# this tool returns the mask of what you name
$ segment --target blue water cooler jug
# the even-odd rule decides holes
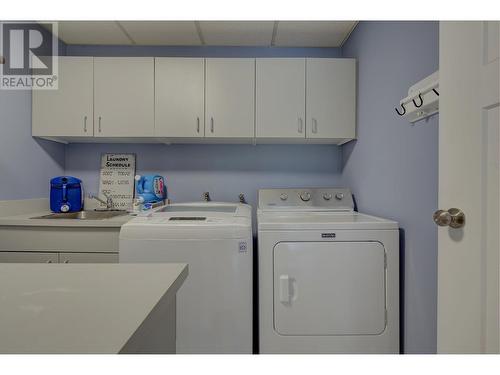
[[[60,176],[51,179],[50,184],[50,209],[54,212],[75,212],[83,210],[83,198],[82,181],[77,178],[69,176]]]
[[[136,175],[135,180],[136,198],[142,198],[143,203],[154,203],[159,202],[167,198],[167,190],[164,178],[158,175]]]

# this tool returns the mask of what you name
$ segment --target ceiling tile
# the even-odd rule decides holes
[[[246,46],[270,46],[272,38],[274,23],[273,21],[201,21],[200,24],[201,31],[206,45]]]
[[[356,24],[356,21],[279,21],[274,45],[276,46],[305,47],[339,47],[350,33]]]
[[[198,35],[195,23],[194,21],[121,21],[119,22],[137,45],[201,45],[201,41]]]
[[[58,23],[58,37],[67,44],[93,44],[122,45],[131,44],[130,40],[115,21],[63,21]]]

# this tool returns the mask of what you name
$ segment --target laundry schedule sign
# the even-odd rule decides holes
[[[136,169],[136,158],[135,154],[102,154],[101,158],[100,179],[99,190],[102,199],[106,193],[113,199],[114,209],[126,209],[131,207],[134,195],[134,180]],[[104,203],[100,205],[104,208]]]

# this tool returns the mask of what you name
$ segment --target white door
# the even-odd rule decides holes
[[[204,58],[155,58],[155,135],[159,137],[204,137]]]
[[[289,58],[264,58],[256,60],[256,138],[305,138],[305,59]]]
[[[306,111],[307,115],[306,126],[307,138],[316,139],[328,138],[345,139],[355,139],[356,107],[356,59],[341,59],[307,58],[306,63]]]
[[[59,263],[59,256],[57,252],[27,252],[23,251],[15,252],[6,252],[0,251],[0,263]]]
[[[100,137],[149,137],[154,135],[154,59],[150,57],[130,58],[102,57],[94,58],[94,110],[95,136]]]
[[[206,60],[206,113],[205,121],[206,127],[205,136],[219,138],[254,138],[255,78],[255,59],[239,58],[211,58]]]
[[[59,57],[59,78],[57,90],[32,90],[32,136],[72,136],[93,136],[94,132],[93,125],[93,57]]]
[[[500,179],[499,168],[500,135],[499,110],[499,22],[440,22],[440,102],[439,135],[439,206],[443,211],[435,215],[435,220],[444,226],[453,218],[448,211],[452,207],[462,210],[465,215],[465,224],[462,228],[440,227],[438,237],[438,317],[437,348],[439,353],[499,353],[499,235],[500,231],[499,210]]]
[[[385,330],[386,320],[385,250],[380,242],[280,242],[274,248],[274,328],[280,335],[298,335],[302,336],[321,335],[379,335]]]
[[[60,263],[118,263],[118,253],[81,253],[67,252],[63,252],[59,254],[59,259]]]

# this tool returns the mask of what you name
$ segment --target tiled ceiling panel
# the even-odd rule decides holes
[[[66,44],[115,45],[153,45],[192,46],[201,45],[224,46],[264,46],[293,47],[339,47],[346,40],[357,23],[356,21],[198,21],[61,21],[59,25],[59,36]]]
[[[356,24],[356,21],[278,21],[277,30],[274,42],[274,46],[301,47],[339,47],[348,36]]]
[[[199,24],[206,45],[244,46],[270,46],[273,33],[274,21],[202,21]]]
[[[113,21],[63,21],[58,23],[59,25],[59,38],[67,44],[73,44],[114,45],[121,45],[132,44],[131,40],[128,37],[123,31],[118,23]]]
[[[191,21],[120,21],[119,23],[135,43],[139,45],[201,45],[201,41],[197,31],[195,22]]]

